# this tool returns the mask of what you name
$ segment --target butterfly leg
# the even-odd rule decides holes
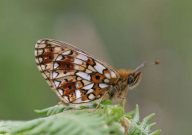
[[[103,99],[104,101],[105,96],[106,96],[108,92],[107,90],[99,100],[97,103],[96,110],[99,108],[100,104],[102,101]]]
[[[127,101],[127,96],[122,95],[121,91],[119,94],[118,92],[117,100],[117,104],[118,104],[124,108],[125,109]]]
[[[123,96],[125,97],[119,97],[121,98],[120,105],[125,109],[127,101],[127,97]]]
[[[128,91],[128,90],[126,87],[123,91],[122,89],[119,94],[120,102],[119,102],[121,106],[125,109],[127,101]]]

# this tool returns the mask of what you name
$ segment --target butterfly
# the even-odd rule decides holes
[[[64,42],[58,41],[51,39],[42,39],[38,40],[35,46],[35,58],[37,66],[43,77],[59,98],[64,104],[79,104],[88,103],[93,101],[97,101],[105,98],[114,99],[119,99],[122,95],[126,96],[127,90],[126,88],[131,89],[137,86],[140,82],[142,73],[138,70],[145,65],[140,66],[134,70],[130,70],[116,69],[109,65],[96,59],[87,53],[80,49],[74,46]]]

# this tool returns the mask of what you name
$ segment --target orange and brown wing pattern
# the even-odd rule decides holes
[[[70,45],[62,42],[50,39],[43,39],[38,41],[35,47],[35,52],[36,62],[39,69],[43,76],[47,81],[50,86],[64,103],[68,103],[77,104],[90,102],[100,98],[107,92],[116,84],[119,79],[119,75],[118,72],[107,65],[95,59],[81,50]]]

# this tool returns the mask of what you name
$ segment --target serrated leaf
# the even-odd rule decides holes
[[[160,135],[161,131],[160,129],[159,129],[155,131],[150,134],[151,135]]]
[[[104,135],[106,134],[107,135],[107,129],[103,128],[105,127],[105,123],[103,118],[98,115],[93,113],[88,113],[84,112],[82,113],[78,113],[78,115],[75,113],[62,113],[57,115],[51,116],[45,118],[41,118],[37,120],[35,120],[29,121],[16,127],[10,131],[13,134],[22,134],[33,135],[50,134],[59,135],[59,134],[63,135],[67,133],[67,135],[72,135],[78,132],[79,135],[81,135],[80,133],[81,131],[82,135],[97,135],[99,134]],[[69,132],[72,131],[74,132]]]
[[[69,107],[66,106],[66,107],[62,105],[57,105],[47,108],[39,110],[35,110],[35,112],[39,114],[48,116],[56,114],[62,112],[66,109],[66,111]]]
[[[136,105],[136,108],[135,108],[132,120],[132,122],[137,123],[138,123],[140,118],[139,113],[139,107],[140,106]]]
[[[153,113],[145,117],[142,121],[140,125],[142,128],[146,128],[151,119],[156,115]]]
[[[141,123],[139,120],[139,109],[137,104],[135,110],[125,114],[124,110],[121,106],[115,105],[108,105],[108,104],[96,109],[90,109],[85,108],[85,109],[80,108],[81,110],[76,109],[68,110],[64,107],[59,106],[59,105],[38,111],[39,113],[43,113],[50,114],[50,116],[42,118],[34,119],[35,120],[16,122],[18,121],[8,121],[0,122],[0,134],[15,135],[65,135],[63,134],[70,135],[109,135],[122,135],[128,130],[129,135],[159,135],[161,130],[150,131],[151,127],[156,124],[154,122],[150,122],[154,115],[154,114],[149,115],[144,118]],[[127,121],[121,121],[125,119]]]

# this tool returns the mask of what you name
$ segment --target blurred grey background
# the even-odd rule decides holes
[[[84,0],[79,1],[61,0],[35,0],[31,1],[21,0],[1,0],[0,3],[0,119],[9,120],[7,119],[24,120],[31,119],[37,117],[33,110],[47,107],[55,104],[59,101],[56,96],[50,89],[46,82],[42,78],[36,66],[34,58],[34,46],[37,40],[46,37],[65,41],[73,44],[80,48],[118,68],[135,68],[141,63],[146,60],[152,62],[156,59],[160,59],[161,64],[157,66],[150,65],[143,69],[144,74],[142,82],[134,91],[130,91],[128,99],[128,110],[134,109],[135,104],[139,104],[142,116],[155,112],[156,114],[157,127],[162,128],[162,135],[171,135],[192,134],[191,124],[192,118],[191,98],[192,94],[192,85],[191,81],[192,77],[192,64],[191,60],[192,56],[192,1],[186,0],[123,0],[119,1],[115,0],[96,1]]]

